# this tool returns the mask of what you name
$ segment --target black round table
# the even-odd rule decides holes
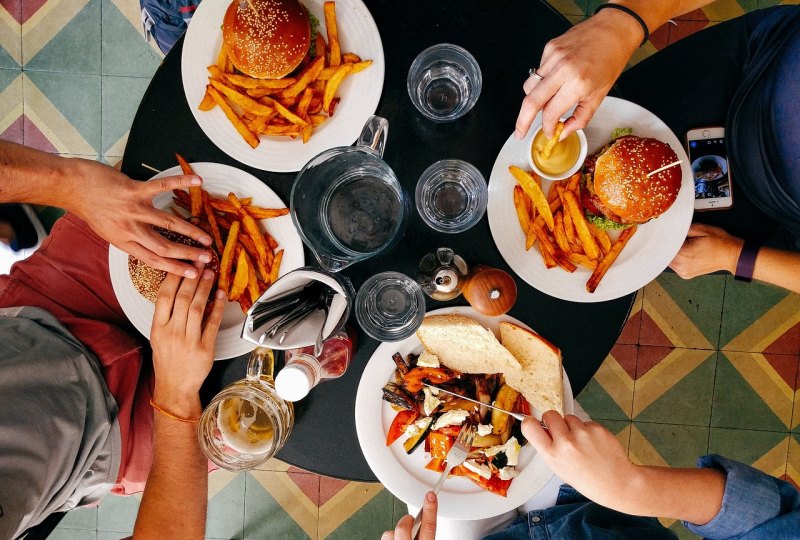
[[[529,70],[539,58],[546,42],[570,28],[568,21],[542,1],[412,0],[367,0],[367,4],[381,33],[387,73],[377,114],[389,120],[388,142],[384,157],[412,197],[418,177],[432,162],[447,158],[463,159],[475,165],[488,180],[496,156],[513,129],[523,94],[521,88]],[[176,151],[191,161],[219,162],[241,168],[267,183],[287,204],[294,175],[260,171],[241,164],[220,151],[199,129],[186,102],[181,80],[182,41],[178,42],[157,71],[138,109],[125,152],[122,171],[134,178],[147,179],[153,173],[141,166],[142,162],[163,170],[175,165]],[[344,377],[320,385],[298,405],[294,431],[277,457],[304,469],[349,480],[376,481],[359,448],[355,426],[354,403],[361,372],[379,343],[360,332],[357,354]],[[576,395],[584,388],[617,340],[633,302],[634,294],[609,302],[586,304],[565,301],[544,295],[517,278],[519,296],[510,313],[562,348],[564,365]],[[472,112],[451,124],[435,124],[423,118],[411,104],[406,91],[406,75],[413,58],[428,46],[447,41],[464,47],[476,57],[483,73],[483,91]],[[465,233],[450,235],[432,231],[414,212],[403,240],[391,252],[344,269],[357,289],[367,278],[381,271],[394,270],[413,276],[423,254],[442,246],[451,247],[471,264],[483,264],[509,270],[491,238],[487,217]],[[223,386],[244,376],[246,358],[217,362],[202,391],[206,401]],[[428,311],[445,305],[428,299]],[[312,254],[306,252],[307,264],[316,264]],[[463,297],[446,305],[464,304]]]

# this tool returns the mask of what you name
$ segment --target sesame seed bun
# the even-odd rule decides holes
[[[148,300],[155,303],[158,291],[166,275],[166,271],[158,270],[153,268],[134,256],[129,255],[128,260],[128,268],[131,280],[138,292]],[[171,241],[195,247],[203,247],[201,244],[192,239],[181,234],[158,227],[154,227],[160,234]],[[206,268],[215,272],[215,284],[220,270],[220,266],[219,257],[212,248],[210,251],[212,259],[211,262],[206,264]],[[213,298],[214,287],[208,298]]]
[[[238,70],[254,78],[271,79],[281,78],[292,72],[308,53],[311,40],[311,28],[306,8],[296,0],[233,0],[227,10],[223,22],[223,43],[230,60]]]
[[[621,224],[641,224],[661,215],[669,209],[676,199],[681,186],[682,171],[680,166],[675,166],[648,177],[648,173],[678,160],[677,156],[669,145],[656,139],[626,136],[613,141],[603,153],[597,157],[594,167],[593,184],[593,194],[599,204],[594,205],[607,218]]]

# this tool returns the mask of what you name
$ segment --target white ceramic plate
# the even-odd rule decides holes
[[[255,205],[270,208],[286,208],[282,200],[268,187],[255,177],[243,171],[226,165],[214,163],[192,163],[193,170],[203,178],[203,188],[214,196],[225,197],[231,191],[239,197],[252,197]],[[125,314],[140,333],[149,338],[155,306],[138,292],[131,281],[128,269],[128,255],[111,245],[109,251],[109,269],[114,292]],[[229,301],[225,308],[223,319],[216,343],[215,360],[227,359],[247,353],[253,349],[253,345],[240,337],[245,317],[238,303]],[[284,251],[280,272],[281,276],[304,265],[304,255],[302,243],[289,215],[261,221],[261,228],[269,231]],[[157,195],[152,202],[156,208],[167,209],[172,205],[172,194],[168,192]],[[153,177],[158,178],[182,174],[180,167],[173,167]]]
[[[507,169],[512,164],[528,171],[527,150],[530,143],[529,137],[521,141],[511,136],[500,151],[491,173],[489,187],[488,217],[492,236],[502,256],[516,274],[536,289],[554,297],[575,302],[597,302],[615,299],[636,291],[657,277],[667,266],[678,252],[685,238],[692,219],[694,199],[694,182],[688,158],[679,140],[661,120],[649,111],[633,103],[618,98],[606,97],[585,130],[590,154],[610,140],[612,132],[617,127],[632,127],[634,135],[655,138],[667,143],[682,161],[682,185],[676,201],[670,209],[661,216],[639,227],[637,231],[607,273],[594,293],[587,292],[585,285],[592,272],[580,266],[573,274],[557,268],[547,270],[537,249],[525,250],[525,238],[519,225],[513,204],[513,189],[516,182]],[[541,123],[541,112],[535,119],[531,132]],[[543,189],[547,190],[551,182],[543,181]],[[619,231],[609,231],[615,240]]]
[[[221,23],[230,1],[224,0],[204,1],[197,9],[186,33],[181,62],[183,86],[190,109],[202,130],[216,146],[238,161],[263,170],[282,172],[298,171],[315,155],[332,147],[351,145],[358,137],[365,122],[376,110],[382,91],[385,69],[382,42],[376,25],[370,13],[361,0],[339,0],[335,6],[342,52],[351,52],[373,61],[372,65],[363,71],[345,79],[336,93],[341,99],[333,117],[314,130],[311,138],[305,145],[299,138],[294,140],[284,137],[261,136],[261,144],[253,150],[241,137],[219,107],[207,112],[199,111],[197,107],[203,98],[208,79],[207,66],[215,62],[222,43]],[[323,11],[323,0],[303,0],[303,4],[320,22],[319,29],[327,39]]]
[[[399,441],[386,448],[385,439],[396,412],[382,398],[382,388],[393,376],[396,367],[391,357],[396,351],[404,355],[422,350],[421,343],[415,335],[401,341],[381,344],[370,359],[362,375],[357,393],[355,411],[357,434],[361,448],[370,467],[383,485],[405,503],[418,507],[427,491],[435,484],[440,474],[423,468],[431,457],[421,448],[408,456]],[[529,443],[522,448],[519,459],[519,476],[512,481],[506,497],[487,492],[466,478],[452,477],[445,482],[440,493],[438,515],[443,518],[473,520],[496,516],[519,506],[539,492],[554,474]],[[524,324],[510,316],[490,318],[480,314],[470,307],[453,307],[432,311],[428,315],[452,313],[462,314],[473,318],[497,334],[500,321],[508,321],[529,328]],[[575,411],[571,387],[565,372],[563,394],[566,413],[571,414]]]

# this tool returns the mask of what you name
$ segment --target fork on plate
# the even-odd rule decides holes
[[[452,447],[450,449],[446,457],[446,466],[439,479],[431,491],[437,494],[453,468],[463,463],[466,459],[471,447],[476,432],[475,427],[468,423],[465,423]],[[416,539],[421,525],[422,507],[414,518],[411,534],[412,540]]]

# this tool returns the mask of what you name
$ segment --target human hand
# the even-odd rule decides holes
[[[522,432],[540,454],[548,465],[559,477],[586,497],[599,504],[612,508],[618,507],[619,499],[625,497],[631,483],[636,481],[637,467],[628,459],[625,449],[611,432],[595,422],[584,422],[574,415],[567,415],[563,417],[555,411],[546,411],[542,418],[548,429],[543,428],[535,418],[527,418],[522,425]]]
[[[221,290],[217,290],[210,313],[204,322],[203,318],[214,279],[214,272],[205,268],[197,279],[185,278],[172,274],[167,275],[158,291],[150,337],[155,375],[154,400],[169,410],[185,417],[199,416],[199,390],[210,370],[213,363],[216,337],[221,323],[226,294]]]
[[[538,112],[542,112],[544,134],[550,138],[553,134],[557,123],[573,105],[577,105],[572,116],[565,123],[562,139],[571,133],[586,126],[624,68],[641,41],[641,31],[634,19],[615,10],[604,10],[547,43],[537,70],[542,80],[530,76],[523,85],[525,95],[515,126],[515,136],[519,139],[524,138]]]
[[[435,540],[438,503],[437,496],[431,491],[426,494],[423,504],[421,523],[419,533],[417,538],[420,540]],[[380,540],[412,540],[411,535],[412,527],[414,519],[411,515],[406,515],[398,521],[397,525],[394,531],[385,531]]]
[[[732,236],[719,227],[696,223],[691,225],[685,242],[669,266],[683,279],[688,279],[720,270],[735,273],[737,263],[744,243],[742,239]]]
[[[207,250],[169,241],[154,230],[153,225],[187,236],[208,247],[213,242],[209,235],[187,221],[152,206],[152,198],[159,193],[201,184],[202,180],[195,176],[177,176],[141,182],[135,181],[111,167],[90,160],[71,160],[71,164],[77,168],[71,173],[79,180],[78,188],[68,208],[89,224],[98,235],[121,250],[136,257],[152,267],[188,277],[196,277],[198,272],[196,267],[184,261],[210,262],[211,256]]]

